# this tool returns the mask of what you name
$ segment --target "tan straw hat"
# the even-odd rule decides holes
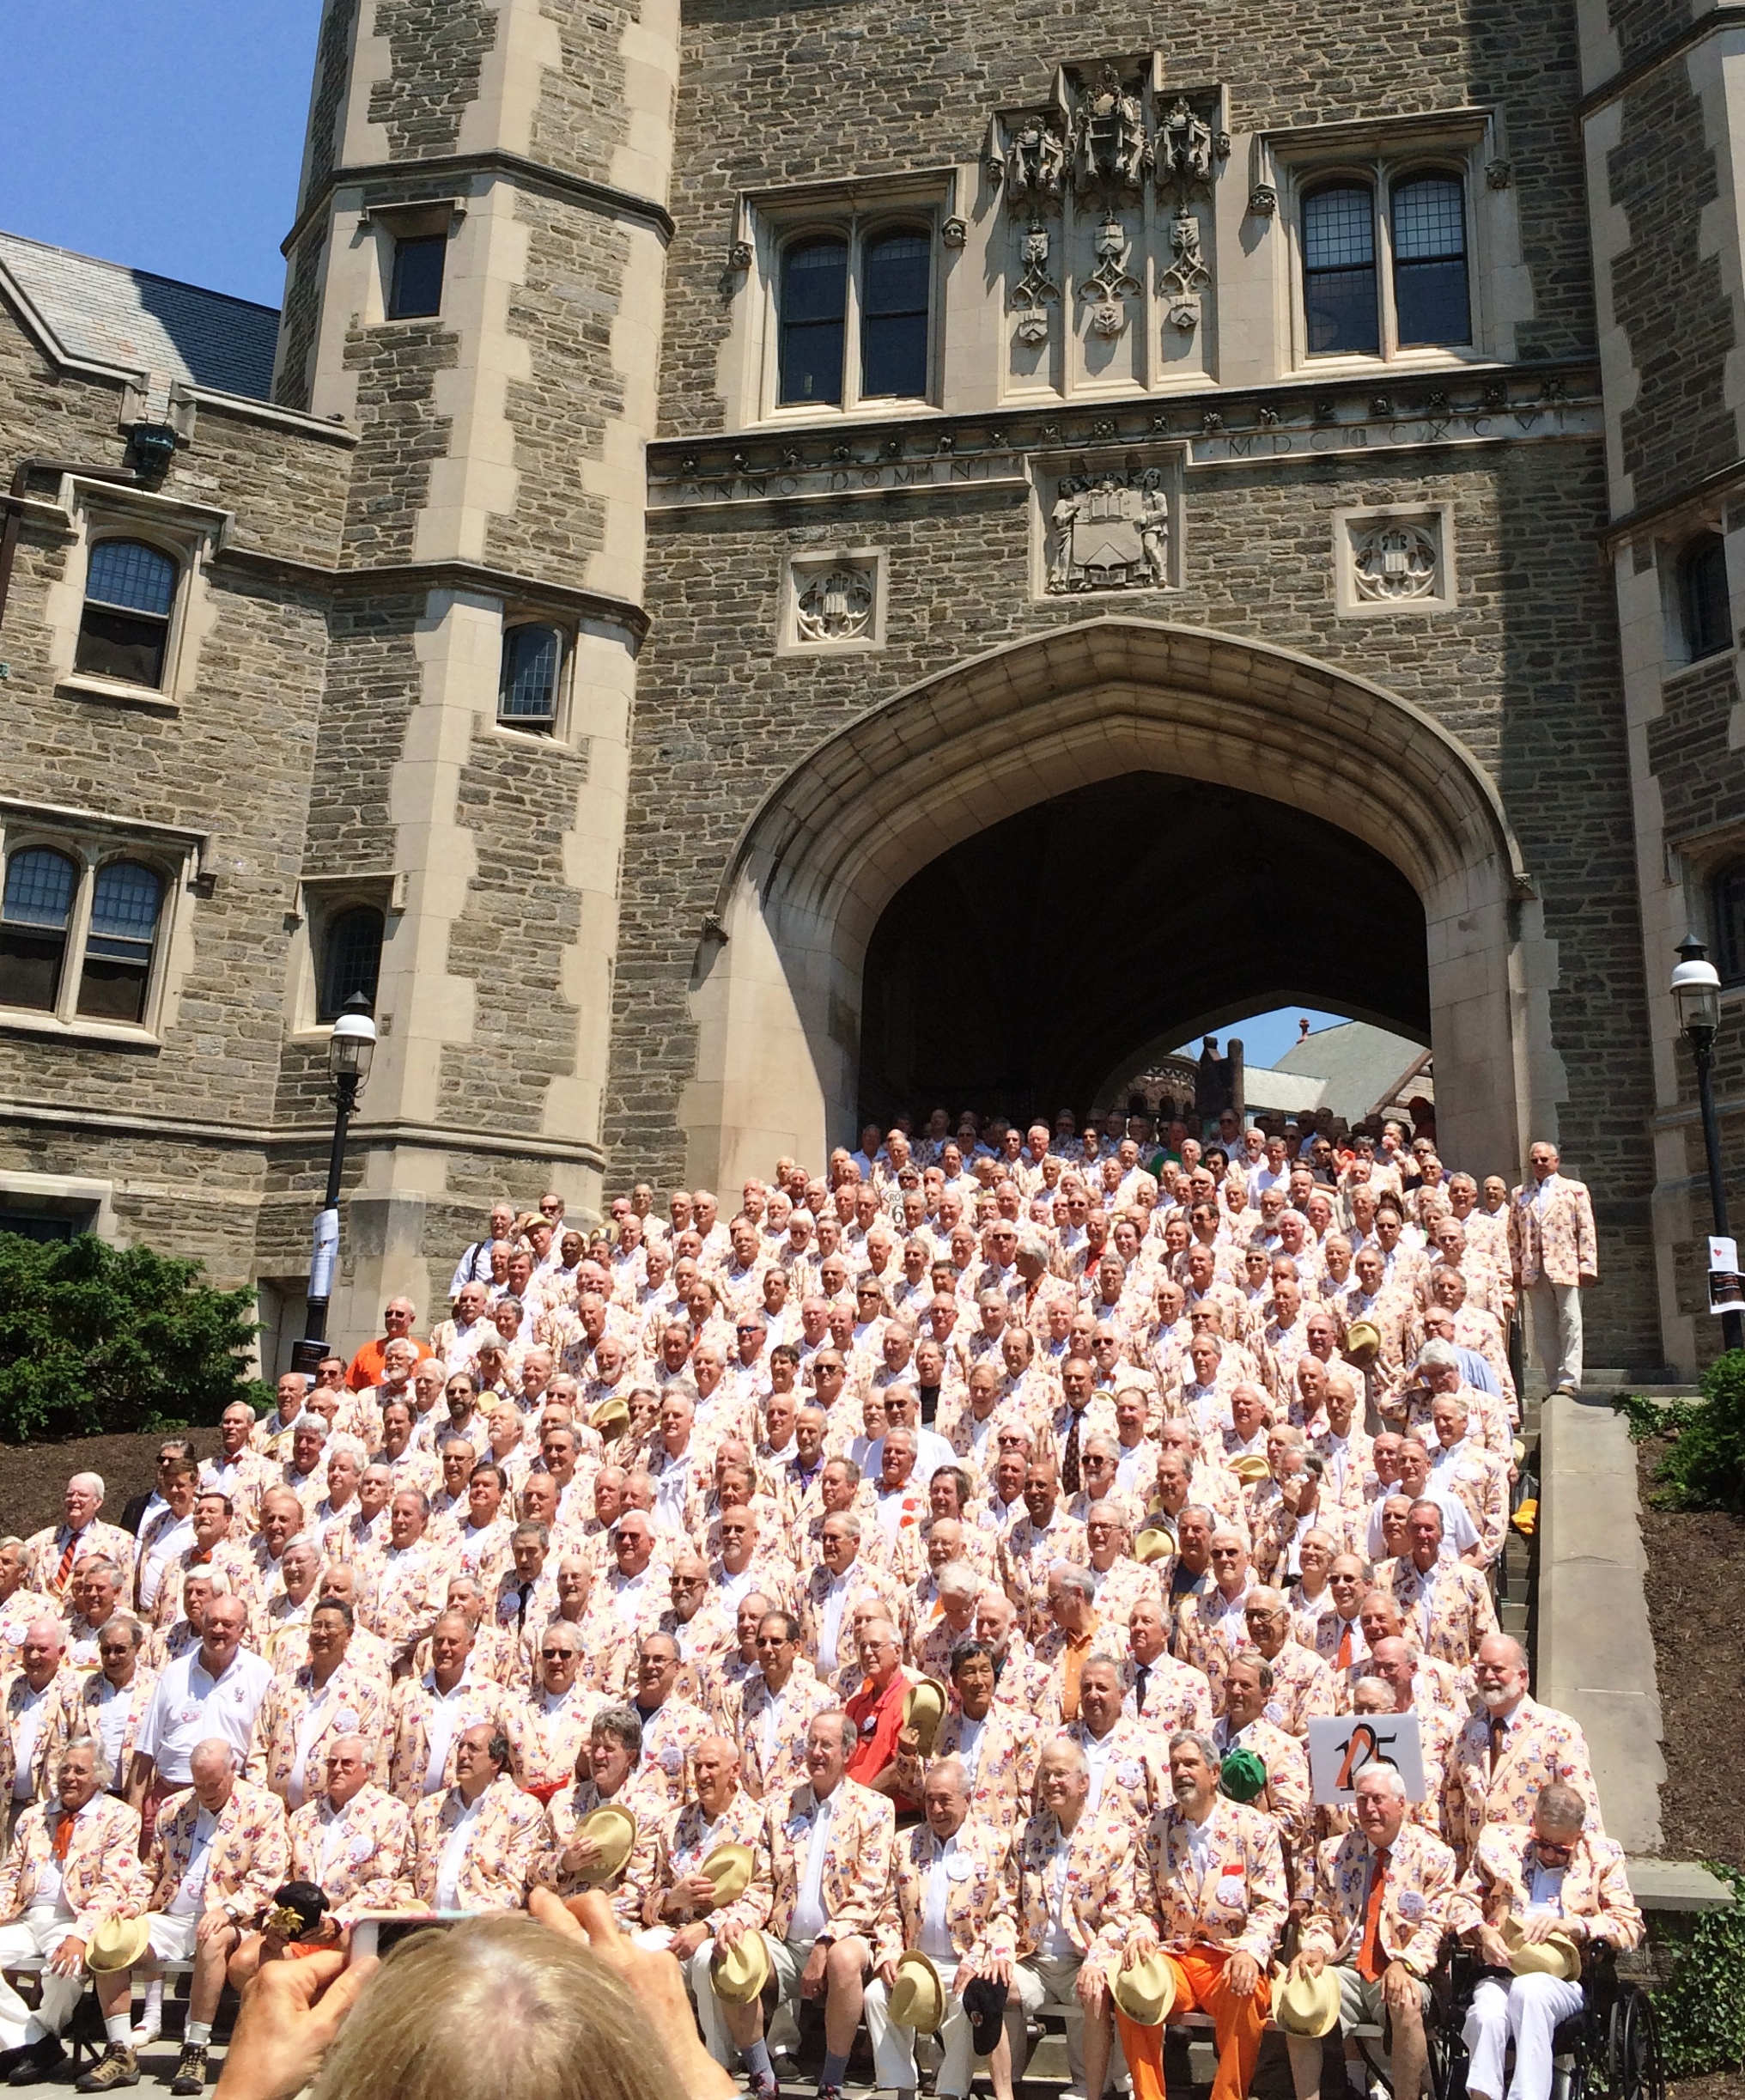
[[[898,1956],[889,2000],[889,2017],[894,2024],[930,2034],[936,2032],[944,2021],[946,1993],[935,1963],[924,1953],[911,1949]]]
[[[761,1931],[751,1930],[741,1935],[730,1948],[723,1949],[717,1941],[712,1960],[712,1981],[716,1998],[727,2004],[751,2004],[760,1997],[771,1971],[767,1945]]]
[[[1118,2008],[1134,2023],[1149,2027],[1162,2024],[1173,2006],[1175,1996],[1175,1969],[1161,1951],[1155,1951],[1141,1961],[1118,1972],[1113,1981],[1112,1994]]]
[[[702,1860],[697,1872],[713,1884],[716,1905],[732,1903],[751,1884],[756,1862],[751,1847],[727,1842],[715,1847]]]
[[[920,1755],[931,1756],[950,1701],[946,1687],[935,1678],[923,1677],[909,1687],[904,1697],[902,1720],[903,1728],[915,1728],[918,1737]]]
[[[1142,1565],[1173,1555],[1177,1549],[1177,1541],[1172,1532],[1160,1524],[1147,1524],[1136,1536],[1134,1546],[1134,1558]]]
[[[1572,1982],[1579,1980],[1582,1969],[1581,1953],[1574,1940],[1566,1934],[1554,1932],[1541,1941],[1529,1942],[1518,1920],[1511,1915],[1502,1927],[1502,1937],[1510,1952],[1510,1967],[1514,1975],[1546,1974]]]
[[[1230,1462],[1228,1470],[1244,1485],[1255,1484],[1271,1478],[1271,1469],[1266,1458],[1257,1453],[1240,1454]]]
[[[601,1887],[624,1868],[636,1843],[637,1826],[635,1817],[615,1803],[604,1803],[581,1819],[575,1829],[575,1839],[593,1841],[601,1855],[594,1866],[584,1870],[581,1878],[587,1886]]]
[[[1331,2032],[1340,2016],[1341,1993],[1337,1977],[1330,1966],[1324,1966],[1315,1975],[1301,1970],[1292,1972],[1274,1995],[1272,2017],[1285,2033],[1320,2039]]]
[[[86,1953],[86,1965],[94,1974],[113,1973],[131,1968],[143,1959],[149,1945],[149,1925],[146,1917],[127,1918],[109,1916],[103,1919],[90,1939]]]

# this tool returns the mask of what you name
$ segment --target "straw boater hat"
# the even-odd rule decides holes
[[[902,1721],[904,1729],[913,1727],[918,1734],[920,1755],[930,1756],[948,1706],[949,1695],[946,1687],[935,1678],[924,1677],[910,1686],[904,1697]]]
[[[113,1916],[105,1917],[92,1936],[87,1947],[86,1963],[94,1974],[114,1973],[131,1968],[145,1956],[149,1944],[149,1926],[146,1917],[127,1919]]]
[[[1172,1532],[1162,1524],[1147,1524],[1136,1536],[1134,1546],[1134,1558],[1142,1565],[1172,1555],[1177,1551],[1177,1541]]]
[[[603,1886],[619,1872],[627,1863],[636,1842],[637,1827],[635,1817],[617,1804],[609,1802],[601,1805],[581,1820],[575,1833],[576,1840],[587,1839],[595,1844],[601,1855],[594,1866],[583,1871],[582,1878],[587,1886]]]
[[[1540,1942],[1528,1942],[1518,1920],[1511,1916],[1502,1927],[1502,1938],[1509,1951],[1511,1969],[1514,1975],[1547,1974],[1568,1981],[1578,1981],[1582,1969],[1582,1956],[1574,1940],[1566,1933],[1553,1933]]]
[[[1161,2025],[1174,2005],[1175,1992],[1173,1966],[1159,1950],[1131,1967],[1121,1969],[1113,1980],[1112,1993],[1116,2004],[1130,2020],[1145,2026]]]
[[[736,1900],[751,1884],[756,1862],[751,1850],[744,1845],[727,1843],[717,1847],[703,1859],[697,1872],[714,1884],[715,1904],[723,1906]]]
[[[1237,1456],[1230,1462],[1228,1470],[1243,1484],[1256,1484],[1271,1477],[1271,1469],[1266,1458],[1257,1453],[1245,1453]]]
[[[1310,2038],[1321,2038],[1331,2032],[1340,2016],[1341,1993],[1337,1975],[1329,1964],[1314,1975],[1300,1970],[1291,1974],[1275,1997],[1273,2011],[1274,2021],[1285,2032]]]
[[[716,1997],[724,2002],[733,2004],[751,2004],[759,1998],[769,1977],[770,1965],[767,1946],[761,1931],[752,1930],[745,1933],[730,1948],[723,1949],[717,1940],[712,1961],[712,1981]]]
[[[893,2024],[925,2033],[935,2033],[942,2024],[946,2003],[943,1981],[933,1962],[924,1953],[912,1949],[899,1955],[889,2000],[889,2016]]]

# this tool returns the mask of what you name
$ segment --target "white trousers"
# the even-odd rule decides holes
[[[1584,1340],[1582,1293],[1579,1285],[1561,1286],[1542,1278],[1526,1287],[1528,1324],[1535,1357],[1547,1391],[1579,1390],[1584,1369]]]
[[[40,1977],[40,2010],[33,2013],[13,1987],[0,1976],[0,2050],[31,2046],[62,2030],[84,1991],[84,1972],[65,1978],[44,1970]],[[21,1918],[0,1926],[0,1966],[23,1957],[50,1955],[75,1928],[76,1921],[49,1904],[29,1908]]]
[[[878,2088],[914,2092],[918,2085],[914,2030],[891,2021],[889,2012],[889,1990],[876,1975],[866,1982],[864,1997],[865,2014],[874,2056],[874,2083]],[[947,1994],[945,2018],[936,2036],[945,2052],[935,2089],[943,2100],[967,2100],[972,2084],[974,2056],[971,2024],[957,1994]]]
[[[1507,2090],[1507,2100],[1548,2100],[1553,2079],[1552,2037],[1558,2023],[1579,2012],[1584,2002],[1580,1987],[1550,1975],[1535,1974],[1515,1977],[1506,1986],[1499,1977],[1487,1976],[1477,1985],[1462,2034],[1469,2058],[1467,2083],[1469,2096],[1486,2095],[1486,2100],[1505,2100],[1503,2084],[1506,2043],[1512,2035],[1516,2051],[1514,2072]]]

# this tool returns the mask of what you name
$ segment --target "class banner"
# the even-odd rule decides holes
[[[1389,1764],[1400,1771],[1408,1800],[1421,1801],[1426,1797],[1418,1717],[1414,1712],[1399,1713],[1312,1717],[1308,1720],[1308,1744],[1314,1802],[1320,1805],[1349,1807],[1353,1800],[1356,1779],[1374,1763]]]

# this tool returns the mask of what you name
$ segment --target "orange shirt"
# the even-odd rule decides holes
[[[899,1667],[881,1695],[866,1680],[843,1709],[860,1733],[859,1745],[846,1766],[847,1776],[868,1786],[895,1760],[897,1736],[901,1730],[903,1706],[911,1682]],[[891,1797],[899,1813],[919,1805],[903,1795]]]
[[[389,1338],[385,1336],[371,1340],[361,1348],[352,1360],[346,1376],[346,1385],[354,1391],[366,1391],[380,1384],[386,1348]],[[428,1344],[412,1336],[406,1336],[414,1343],[420,1361],[431,1358],[434,1353]]]

